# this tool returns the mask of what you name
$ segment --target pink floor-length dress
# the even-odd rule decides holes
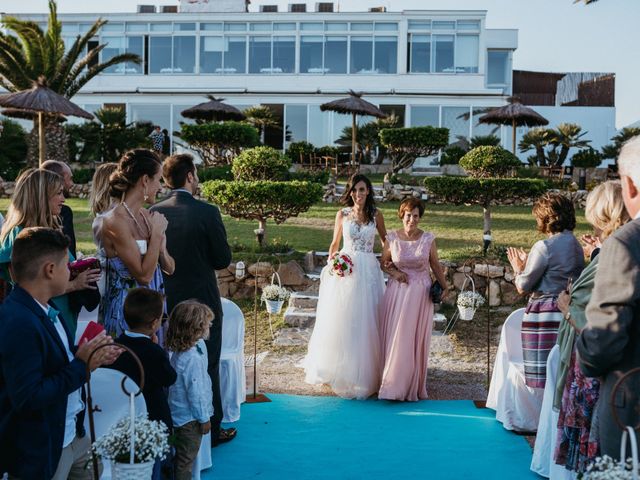
[[[426,388],[427,366],[434,311],[430,293],[431,281],[429,261],[430,252],[434,238],[433,234],[426,232],[418,239],[413,241],[400,240],[396,232],[389,232],[387,236],[394,264],[408,276],[408,283],[402,283],[390,278],[382,301],[381,320],[381,336],[384,365],[382,382],[378,397],[382,399],[408,401],[415,401],[428,398]]]

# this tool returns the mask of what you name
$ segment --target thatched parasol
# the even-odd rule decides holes
[[[38,117],[38,114],[34,112],[12,108],[0,110],[0,114],[6,117],[27,120],[36,121]],[[67,121],[66,117],[62,115],[55,116],[58,123],[62,123]]]
[[[181,115],[188,118],[210,121],[237,120],[243,120],[245,117],[243,113],[234,106],[224,103],[222,98],[216,98],[211,95],[207,95],[210,101],[199,104],[182,111]]]
[[[516,141],[516,127],[521,126],[536,127],[534,126],[548,125],[548,120],[536,112],[532,109],[521,104],[517,98],[511,97],[507,105],[493,109],[479,118],[479,123],[505,125],[512,125],[512,132],[513,152],[515,155]]]
[[[384,119],[387,115],[383,112],[375,105],[362,99],[362,92],[357,93],[350,89],[348,97],[323,104],[320,107],[321,111],[332,111],[343,114],[352,114],[352,160],[355,161],[356,155],[356,138],[357,128],[356,115],[371,116]]]
[[[0,106],[12,109],[17,109],[38,114],[39,138],[39,161],[41,165],[46,160],[46,153],[44,129],[43,114],[61,114],[67,116],[75,116],[90,119],[94,118],[92,114],[82,109],[63,96],[50,89],[46,85],[45,77],[40,76],[31,89],[9,94],[0,95]]]

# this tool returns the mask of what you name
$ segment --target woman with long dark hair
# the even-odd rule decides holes
[[[328,384],[340,397],[364,399],[377,392],[380,384],[381,360],[381,348],[379,330],[379,304],[384,292],[384,282],[380,265],[373,252],[376,230],[382,240],[387,236],[382,213],[376,209],[371,181],[363,174],[355,174],[349,181],[341,202],[346,206],[337,212],[332,243],[330,244],[328,265],[322,271],[315,326],[304,363],[307,383]],[[353,264],[343,273],[334,269],[334,260],[344,261],[345,256]],[[341,237],[343,241],[343,248],[339,250]]]
[[[156,153],[146,149],[134,149],[125,153],[118,163],[118,167],[111,175],[109,181],[109,195],[120,201],[104,215],[97,241],[104,249],[106,257],[106,280],[105,291],[100,308],[100,317],[108,333],[120,336],[127,328],[123,312],[124,300],[129,290],[136,287],[144,287],[164,293],[162,272],[172,274],[175,267],[173,258],[167,253],[165,231],[168,222],[162,214],[148,211],[144,205],[154,203],[157,194],[161,187],[161,163]]]

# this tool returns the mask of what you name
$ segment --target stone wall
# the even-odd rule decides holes
[[[315,286],[317,281],[307,277],[301,266],[296,261],[292,260],[277,267],[268,262],[260,262],[245,265],[245,274],[241,277],[236,277],[236,263],[232,263],[228,268],[216,271],[217,278],[221,296],[234,299],[253,298],[257,288],[257,293],[260,294],[263,287],[272,283],[272,276],[277,270],[282,286],[292,291],[304,291]],[[278,283],[276,278],[273,283]]]
[[[464,290],[472,290],[472,285],[470,280],[464,285],[467,276],[472,278],[477,292],[486,297],[487,293],[487,283],[489,287],[489,302],[492,307],[515,305],[524,301],[525,297],[517,292],[513,283],[514,277],[513,271],[509,265],[505,265],[499,261],[469,260],[465,262],[456,262],[440,261],[450,289],[448,296],[443,300],[445,304],[454,305],[458,294],[464,286]],[[326,264],[327,256],[326,252],[310,252],[306,255],[304,264],[306,269],[318,269]]]

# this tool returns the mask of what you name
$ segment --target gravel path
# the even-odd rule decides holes
[[[480,356],[476,359],[462,358],[455,354],[454,340],[448,336],[441,336],[433,335],[431,347],[427,384],[428,393],[431,399],[459,399],[482,400],[486,399],[487,391],[485,387],[486,375],[486,365]],[[304,351],[298,351],[294,353],[276,352],[270,352],[259,366],[260,378],[259,382],[260,390],[264,392],[328,396],[335,395],[327,385],[310,385],[304,382],[304,371],[297,366],[304,356]]]

